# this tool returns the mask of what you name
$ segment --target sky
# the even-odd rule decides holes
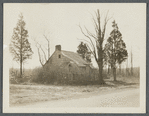
[[[50,41],[50,54],[51,56],[55,49],[55,45],[61,45],[63,51],[64,50],[76,52],[78,46],[80,42],[79,38],[80,39],[86,39],[80,30],[79,25],[84,29],[84,25],[90,32],[95,33],[92,17],[95,17],[95,12],[99,9],[101,16],[101,24],[103,27],[105,15],[108,11],[108,17],[111,18],[108,22],[106,29],[105,39],[104,44],[105,44],[107,39],[109,35],[112,30],[112,23],[114,19],[118,25],[119,29],[122,34],[123,39],[126,44],[126,47],[128,51],[128,64],[130,67],[130,54],[131,48],[133,53],[133,63],[134,67],[140,66],[140,46],[141,42],[146,40],[146,4],[144,3],[86,3],[5,3],[4,6],[4,36],[3,40],[4,44],[4,50],[9,49],[9,45],[13,34],[13,28],[15,28],[19,18],[19,14],[22,13],[24,17],[24,21],[26,22],[26,28],[28,31],[29,38],[28,39],[31,44],[31,47],[34,53],[32,56],[32,59],[30,59],[24,64],[24,68],[33,68],[41,66],[39,61],[37,49],[33,40],[33,38],[46,48],[47,48],[47,42],[42,34],[45,34]],[[12,60],[12,56],[10,54],[10,61],[11,67],[18,68],[19,64]],[[95,67],[98,67],[93,57],[92,62]],[[124,63],[122,67],[127,66]]]

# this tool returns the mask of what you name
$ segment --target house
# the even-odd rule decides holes
[[[83,78],[81,79],[87,79],[87,76],[84,75],[88,75],[88,78],[90,74],[91,75],[94,68],[91,64],[92,63],[89,63],[82,58],[79,54],[73,52],[61,50],[61,45],[56,45],[55,47],[55,51],[49,59],[45,64],[44,66],[46,70],[47,71],[54,72],[58,74],[62,74],[62,76],[58,78],[66,77],[64,78],[69,78],[69,80],[76,80],[77,78],[79,79]],[[81,76],[78,76],[79,75]]]

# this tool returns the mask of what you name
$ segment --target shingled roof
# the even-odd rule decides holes
[[[61,53],[65,56],[70,59],[74,62],[79,66],[85,66],[91,64],[89,63],[82,58],[79,54],[73,52],[61,50]]]

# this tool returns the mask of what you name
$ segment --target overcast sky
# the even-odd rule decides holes
[[[99,3],[93,4],[85,3],[87,4],[82,3],[78,4],[68,4],[63,3],[59,4],[44,3],[38,4],[31,3],[32,4],[13,4],[4,4],[4,46],[9,46],[10,41],[13,34],[13,29],[17,23],[19,14],[23,12],[24,20],[26,23],[26,29],[28,30],[29,38],[28,38],[34,53],[32,59],[28,60],[24,67],[27,68],[33,68],[40,65],[37,52],[34,41],[30,38],[36,38],[40,43],[46,47],[47,45],[46,41],[43,36],[44,32],[50,40],[50,54],[52,55],[55,49],[55,45],[61,44],[62,50],[66,50],[76,52],[78,46],[80,42],[77,38],[81,39],[85,39],[78,26],[79,24],[83,27],[85,26],[93,33],[95,32],[93,25],[92,15],[95,16],[95,12],[99,9],[102,16],[101,22],[103,27],[103,20],[107,11],[109,10],[108,16],[113,18],[109,21],[106,30],[106,34],[105,39],[107,39],[112,29],[112,20],[116,20],[120,31],[121,31],[123,39],[126,44],[127,49],[130,57],[130,51],[132,46],[133,56],[133,61],[134,66],[139,66],[140,48],[140,43],[146,39],[146,4],[142,4],[132,3],[131,4],[125,3],[120,4],[120,3],[115,4],[115,3],[108,4],[106,3]],[[19,64],[15,63],[11,57],[10,63],[12,67],[19,67]],[[94,66],[97,66],[94,60],[93,61]],[[130,66],[130,59],[129,61],[128,60]],[[8,47],[4,49],[9,49]]]

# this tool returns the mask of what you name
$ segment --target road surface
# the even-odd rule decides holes
[[[84,98],[74,99],[69,99],[65,100],[67,99],[52,101],[40,102],[32,104],[28,104],[20,107],[33,107],[31,108],[38,107],[43,107],[41,108],[48,107],[70,107],[68,108],[75,107],[139,107],[140,95],[139,89],[126,89],[128,90],[123,90],[119,92],[113,92],[102,95],[97,94],[95,95],[90,94],[89,96],[84,96]]]

